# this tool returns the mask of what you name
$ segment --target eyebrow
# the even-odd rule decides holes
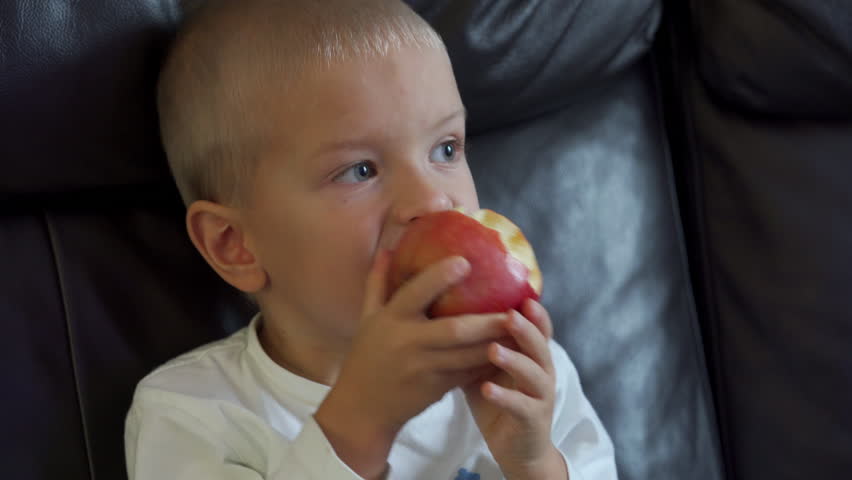
[[[467,110],[463,105],[462,108],[456,111],[445,117],[439,121],[435,124],[433,126],[430,130],[434,130],[443,125],[458,117],[462,117],[466,122],[467,118]]]
[[[315,158],[333,152],[343,150],[355,150],[364,146],[364,138],[357,138],[355,139],[349,139],[338,141],[333,141],[322,144],[311,157]],[[463,117],[466,122],[467,118],[467,109],[463,107],[444,117],[429,128],[429,131],[433,131],[459,117]]]

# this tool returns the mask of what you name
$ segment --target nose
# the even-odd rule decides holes
[[[439,179],[427,172],[414,168],[402,173],[402,177],[397,183],[397,189],[395,203],[393,207],[393,217],[399,223],[405,224],[414,220],[423,215],[434,212],[447,210],[453,208],[453,203],[442,183]]]

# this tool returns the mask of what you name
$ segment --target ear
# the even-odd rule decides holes
[[[247,293],[255,293],[264,288],[267,282],[267,274],[248,245],[247,238],[237,210],[212,202],[203,200],[194,202],[188,208],[186,218],[186,226],[193,244],[212,268],[227,282],[236,288]]]

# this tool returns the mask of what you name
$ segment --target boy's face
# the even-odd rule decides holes
[[[257,296],[266,315],[322,340],[346,340],[354,334],[364,292],[365,277],[379,248],[393,248],[408,224],[419,215],[460,206],[470,211],[479,208],[476,192],[462,147],[466,135],[464,110],[446,52],[435,49],[403,49],[385,57],[344,62],[328,69],[312,71],[282,98],[268,98],[274,136],[267,141],[245,212],[246,240],[267,274],[268,284]]]

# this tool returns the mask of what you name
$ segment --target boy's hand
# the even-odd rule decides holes
[[[428,319],[424,312],[437,296],[464,277],[470,269],[469,264],[463,258],[449,258],[435,264],[407,282],[387,301],[388,252],[380,252],[368,277],[363,311],[357,333],[334,385],[314,416],[339,457],[356,472],[367,478],[381,476],[390,448],[398,432],[406,422],[455,387],[469,384],[493,369],[488,358],[488,347],[490,342],[506,335],[504,326],[507,314],[469,315]]]
[[[495,342],[490,345],[489,358],[500,370],[480,384],[465,386],[464,391],[474,418],[491,452],[508,480],[533,479],[539,480],[554,479],[564,480],[568,478],[567,468],[561,454],[551,442],[551,427],[554,405],[556,377],[547,340],[552,336],[552,327],[548,312],[537,302],[527,299],[522,308],[523,315],[514,311],[507,320],[507,329],[518,350],[503,346]]]

